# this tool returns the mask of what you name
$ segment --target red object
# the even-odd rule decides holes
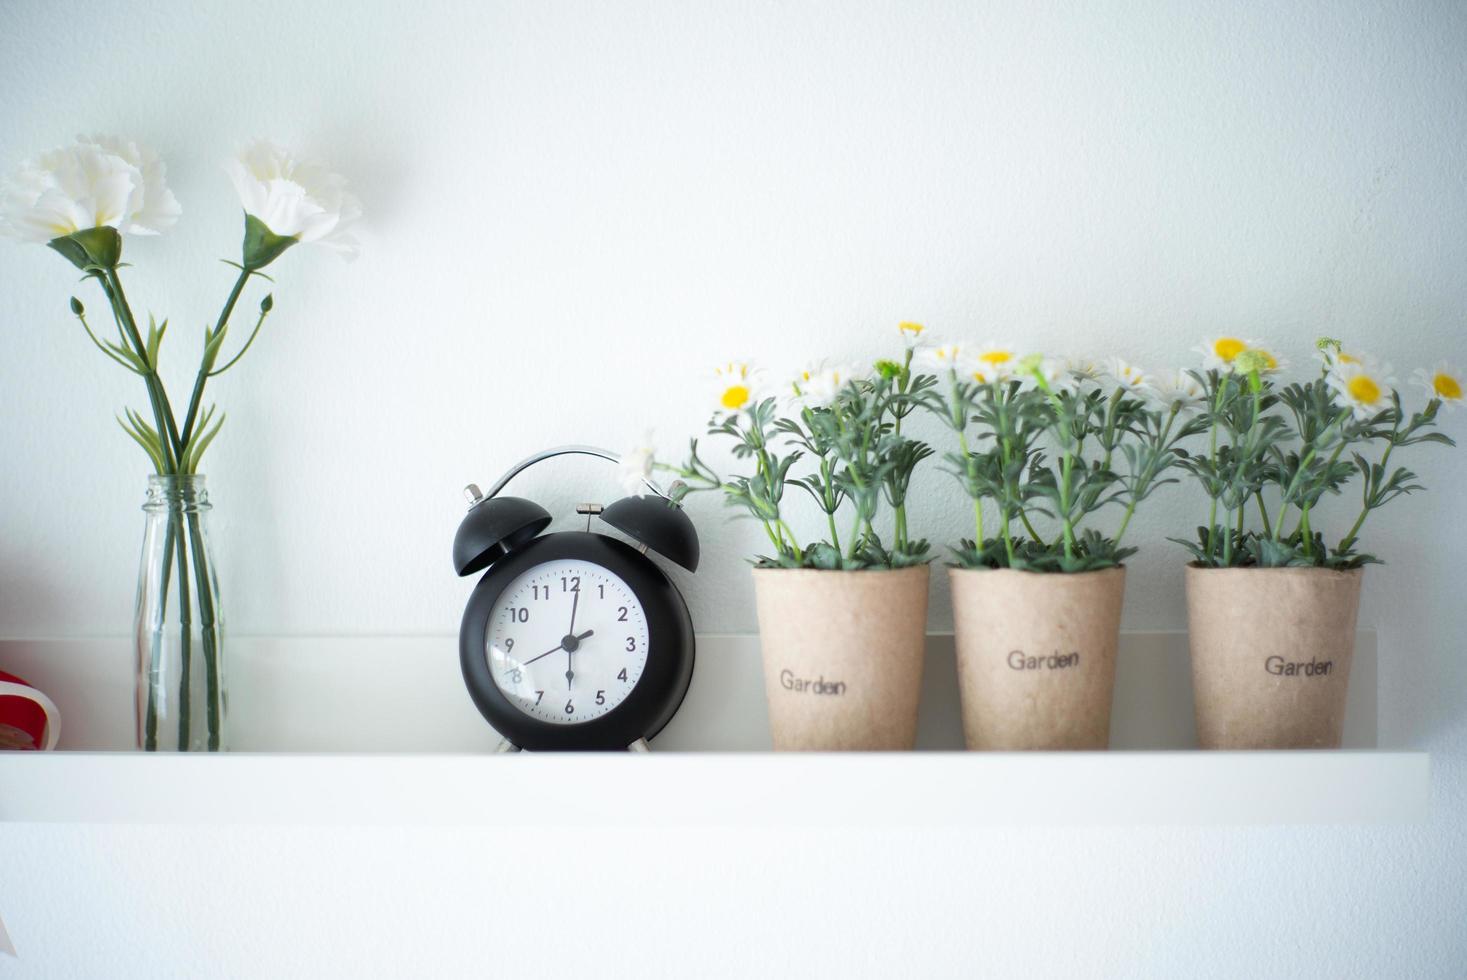
[[[54,748],[59,737],[60,721],[56,707],[45,695],[14,675],[0,671],[0,749],[38,750]]]

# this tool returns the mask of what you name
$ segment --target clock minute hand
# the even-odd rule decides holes
[[[548,651],[528,660],[523,662],[521,666],[526,666],[557,652],[562,651],[564,644],[562,643]]]
[[[548,651],[528,660],[522,662],[519,666],[523,667],[535,662],[557,652],[562,651],[565,647],[565,641],[563,638],[562,643]],[[581,634],[569,637],[578,642],[594,634],[594,630],[587,630]]]

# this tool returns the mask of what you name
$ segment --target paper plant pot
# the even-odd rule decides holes
[[[1124,567],[1074,574],[1025,572],[1006,569],[951,569],[950,575],[964,735],[968,749],[997,750],[1106,749],[1108,744],[1119,629],[1124,593]]]
[[[831,571],[796,569],[755,569],[754,576],[766,690],[773,744],[776,750],[906,750],[914,746],[924,657],[929,569],[925,565],[893,570]]]
[[[1352,661],[1362,572],[1311,568],[1211,568],[1189,565],[1185,572],[1191,661],[1199,745],[1216,749],[1339,748],[1349,676]]]

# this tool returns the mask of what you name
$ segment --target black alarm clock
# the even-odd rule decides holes
[[[504,739],[503,750],[642,750],[676,713],[690,685],[695,656],[693,627],[683,596],[647,553],[653,552],[692,572],[698,568],[700,546],[688,515],[657,486],[645,480],[647,494],[626,497],[606,506],[582,504],[576,510],[587,517],[587,530],[543,533],[553,520],[549,512],[531,500],[498,494],[517,474],[538,462],[568,454],[583,454],[618,462],[617,454],[587,446],[564,446],[538,453],[516,464],[484,494],[469,485],[470,507],[455,536],[452,561],[460,577],[484,571],[467,602],[460,633],[460,662],[467,689],[478,710]],[[593,517],[635,542],[589,530]]]

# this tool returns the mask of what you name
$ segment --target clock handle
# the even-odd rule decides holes
[[[645,737],[637,740],[629,745],[627,751],[634,753],[647,753],[651,751],[649,744]]]
[[[601,458],[613,463],[621,463],[620,455],[609,450],[585,445],[565,445],[541,451],[523,459],[512,467],[494,483],[483,497],[487,499],[495,497],[512,479],[524,470],[540,462],[563,455],[581,454]],[[654,494],[665,499],[671,500],[669,494],[653,481],[643,478],[643,484]]]

